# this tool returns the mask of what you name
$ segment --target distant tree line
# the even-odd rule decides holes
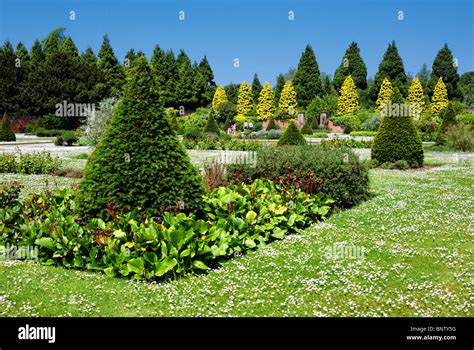
[[[144,54],[133,49],[127,52],[122,63],[118,60],[110,43],[108,36],[104,36],[103,42],[97,56],[90,47],[80,54],[72,38],[64,35],[64,27],[53,31],[42,41],[36,40],[29,51],[21,41],[15,47],[7,40],[0,49],[0,114],[7,112],[10,115],[32,115],[41,116],[55,112],[55,106],[64,102],[86,104],[97,103],[105,98],[121,96],[128,71],[133,65],[137,57]],[[210,104],[215,90],[214,75],[206,56],[199,63],[192,62],[182,49],[177,55],[171,50],[165,52],[157,44],[150,61],[153,75],[156,80],[161,101],[165,107],[177,107],[184,106],[187,110]]]

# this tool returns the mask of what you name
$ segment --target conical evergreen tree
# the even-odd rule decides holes
[[[101,140],[93,152],[86,166],[84,177],[80,184],[77,201],[79,213],[85,218],[104,216],[107,206],[112,203],[119,210],[123,209],[127,211],[137,209],[152,215],[161,215],[164,210],[175,209],[179,201],[184,201],[184,211],[196,211],[202,206],[203,185],[196,169],[191,163],[186,151],[169,125],[159,99],[152,74],[144,56],[138,58],[128,74],[123,97],[114,114]]]
[[[392,94],[390,98],[390,100],[392,103],[393,104],[400,104],[404,103],[404,99],[403,96],[397,86],[393,90]]]
[[[278,146],[289,145],[306,145],[306,141],[304,137],[303,137],[295,123],[291,120],[285,131],[281,136],[277,144]]]
[[[298,103],[302,108],[306,107],[315,96],[322,96],[323,92],[319,69],[314,52],[310,45],[307,46],[301,57],[295,74],[293,79],[293,83],[296,93],[297,93]]]
[[[250,87],[246,81],[243,81],[239,89],[238,95],[237,110],[238,114],[243,115],[247,115],[251,112],[253,105],[253,99],[252,92]]]
[[[215,91],[214,96],[212,102],[212,107],[214,111],[217,111],[220,105],[223,104],[227,102],[227,97],[226,92],[222,86],[218,86]]]
[[[323,95],[331,95],[332,91],[332,84],[329,75],[326,74],[323,79]]]
[[[178,74],[175,57],[173,51],[164,52],[158,45],[156,45],[151,59],[150,64],[158,89],[160,97],[166,107],[172,106],[177,107],[176,98],[176,86],[178,78]]]
[[[97,85],[97,90],[101,98],[116,96],[120,96],[124,80],[124,73],[123,68],[119,63],[110,44],[109,38],[105,34],[101,48],[98,53],[98,57],[99,57],[97,65],[99,73],[99,82]]]
[[[417,131],[412,117],[388,116],[384,116],[378,131],[375,137],[371,150],[371,158],[381,164],[388,162],[392,163],[401,160],[405,160],[412,167],[422,167],[424,157],[421,138]]]
[[[179,106],[185,106],[190,105],[193,101],[193,88],[195,73],[190,60],[186,53],[182,50],[181,50],[176,60],[177,65],[178,69],[178,80],[176,86],[176,101]]]
[[[284,114],[288,114],[288,116],[292,116],[296,113],[297,101],[297,95],[295,91],[291,82],[287,81],[284,86],[280,96],[279,105],[279,112]]]
[[[214,81],[214,75],[206,56],[201,60],[198,66],[198,73],[195,75],[201,74],[204,79],[204,83],[205,89],[204,93],[202,94],[199,102],[199,106],[207,106],[212,100],[214,93],[216,89],[216,84]],[[195,81],[199,79],[198,76]],[[196,86],[196,81],[195,84]]]
[[[421,82],[417,76],[412,82],[408,92],[408,95],[406,101],[411,105],[411,109],[414,115],[417,116],[423,112],[425,107],[425,98],[423,88]]]
[[[340,95],[338,99],[338,108],[337,115],[352,115],[358,108],[358,97],[356,87],[351,75],[346,77],[340,91]]]
[[[378,71],[374,78],[374,82],[369,93],[372,101],[376,101],[381,86],[384,79],[388,78],[393,86],[398,88],[404,96],[407,92],[408,79],[404,71],[403,61],[398,52],[395,42],[392,42],[388,47],[378,68]]]
[[[27,115],[30,108],[28,93],[28,77],[31,70],[30,57],[27,49],[24,44],[20,42],[17,46],[15,54],[20,65],[16,66],[18,75],[18,94],[16,97],[15,106],[16,104],[16,113],[19,115]]]
[[[279,74],[277,77],[277,81],[275,87],[275,104],[277,107],[280,99],[281,93],[285,84],[285,79],[283,74]]]
[[[446,86],[442,78],[439,78],[434,90],[434,92],[431,101],[430,110],[432,114],[438,114],[448,106],[448,101],[449,103],[448,96]]]
[[[384,78],[383,82],[381,85],[376,104],[377,109],[380,110],[390,102],[393,91],[393,88],[391,82],[386,78]]]
[[[213,109],[211,109],[209,113],[207,122],[203,130],[204,133],[210,133],[219,135],[220,131],[219,127],[215,119],[214,113],[215,113]]]
[[[100,101],[100,97],[96,89],[96,86],[99,81],[99,73],[97,67],[97,58],[95,54],[91,48],[87,48],[84,53],[80,57],[80,76],[81,74],[80,80],[84,87],[84,94],[79,98],[81,101],[85,101],[89,103],[95,103]]]
[[[253,100],[254,104],[258,104],[259,95],[263,88],[258,77],[257,73],[255,73],[253,78],[252,87],[251,86],[252,90]]]
[[[457,64],[455,64],[453,56],[451,51],[446,43],[440,51],[437,54],[434,60],[431,73],[430,78],[427,85],[427,91],[429,96],[432,97],[434,90],[439,78],[442,77],[443,81],[446,86],[448,97],[449,100],[461,98],[461,94],[458,90],[458,86],[459,76],[457,69]]]
[[[20,70],[15,66],[16,60],[15,52],[11,43],[6,41],[0,51],[0,113],[8,112],[12,114],[16,112],[19,108],[17,103],[20,92]]]
[[[302,135],[312,135],[313,131],[311,125],[311,119],[306,119],[306,120],[303,125],[303,126],[300,131]]]
[[[367,85],[367,69],[365,64],[360,54],[360,50],[355,42],[352,42],[348,49],[346,51],[340,65],[335,72],[333,82],[334,87],[339,92],[347,76],[351,75],[356,87],[360,89],[366,89]]]
[[[269,120],[274,116],[275,112],[274,94],[270,85],[267,81],[261,90],[260,95],[258,99],[257,113],[259,120]]]
[[[42,75],[42,71],[45,60],[45,57],[42,46],[39,40],[36,39],[30,51],[30,67],[24,94],[25,98],[22,100],[27,102],[27,114],[32,115],[44,115],[46,112],[44,106],[47,98],[46,93],[43,88],[44,77]]]
[[[273,130],[279,130],[278,126],[277,126],[275,121],[272,117],[270,120],[269,118],[269,121],[267,125],[266,131]]]
[[[1,121],[0,128],[0,141],[16,141],[16,137],[14,132],[13,131],[11,124],[7,116],[7,113],[4,113],[4,115]]]

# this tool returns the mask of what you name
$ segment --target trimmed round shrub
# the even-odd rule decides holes
[[[278,146],[287,145],[305,145],[306,141],[304,137],[303,137],[295,123],[291,121],[284,132],[279,139],[278,144]]]
[[[106,209],[113,207],[117,210],[131,211],[135,210],[155,216],[162,215],[164,211],[200,212],[204,190],[203,182],[196,169],[191,163],[188,154],[167,121],[150,69],[145,57],[139,57],[129,71],[122,100],[114,111],[112,118],[103,136],[92,154],[85,168],[84,179],[80,182],[77,203],[78,211],[83,218],[108,217]]]
[[[16,137],[6,113],[5,113],[1,121],[0,126],[0,141],[9,141],[7,142],[13,141],[11,142],[16,141]]]
[[[380,127],[378,132],[374,138],[373,144],[371,150],[371,158],[381,164],[386,162],[393,163],[399,160],[406,160],[410,167],[422,167],[424,157],[421,138],[416,129],[412,117],[397,117],[387,116],[382,119]]]

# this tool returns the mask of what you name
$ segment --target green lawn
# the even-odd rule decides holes
[[[221,268],[204,275],[187,277],[165,283],[153,284],[106,277],[98,273],[84,272],[55,267],[39,266],[30,262],[0,260],[0,315],[7,316],[470,316],[474,316],[472,278],[474,271],[473,251],[474,247],[474,166],[468,162],[451,164],[420,171],[371,170],[371,185],[376,197],[360,206],[336,214],[322,224],[314,226],[301,235],[294,235],[273,243],[266,248],[229,261]],[[365,250],[364,256],[328,256],[327,249],[338,243]]]

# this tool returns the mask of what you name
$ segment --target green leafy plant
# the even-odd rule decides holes
[[[17,202],[22,186],[18,181],[0,181],[0,208],[6,208]]]
[[[358,136],[365,137],[370,136],[374,136],[378,133],[375,131],[352,131],[351,133],[350,131],[350,136]]]
[[[101,271],[107,275],[149,280],[161,280],[191,273],[200,273],[217,266],[220,262],[249,250],[263,247],[273,240],[281,239],[290,234],[299,232],[315,222],[324,219],[330,212],[333,200],[322,194],[310,195],[290,187],[285,189],[271,182],[258,180],[250,185],[242,184],[217,188],[203,197],[204,219],[197,219],[191,214],[165,212],[158,220],[139,214],[136,210],[126,213],[117,213],[113,207],[108,208],[111,220],[104,221],[98,217],[84,222],[75,215],[75,193],[70,187],[56,192],[47,191],[38,195],[31,195],[21,203],[8,208],[0,208],[0,243],[9,243],[20,246],[33,244],[38,246],[38,259],[42,264]]]
[[[0,173],[10,173],[33,174],[48,174],[58,169],[61,165],[61,160],[57,157],[53,156],[48,152],[42,151],[44,152],[23,153],[19,152],[15,153],[0,153]]]
[[[368,169],[359,160],[356,154],[348,147],[324,141],[315,145],[288,147],[282,148],[268,145],[256,151],[256,167],[244,164],[234,165],[229,165],[227,169],[227,182],[232,183],[247,183],[262,179],[266,179],[290,186],[298,188],[307,193],[324,193],[335,200],[335,206],[342,208],[350,207],[369,198],[369,188]]]
[[[461,123],[457,123],[459,124],[449,126],[446,131],[445,135],[446,139],[446,144],[450,149],[458,151],[463,151],[465,152],[474,150],[474,126],[472,125]]]

